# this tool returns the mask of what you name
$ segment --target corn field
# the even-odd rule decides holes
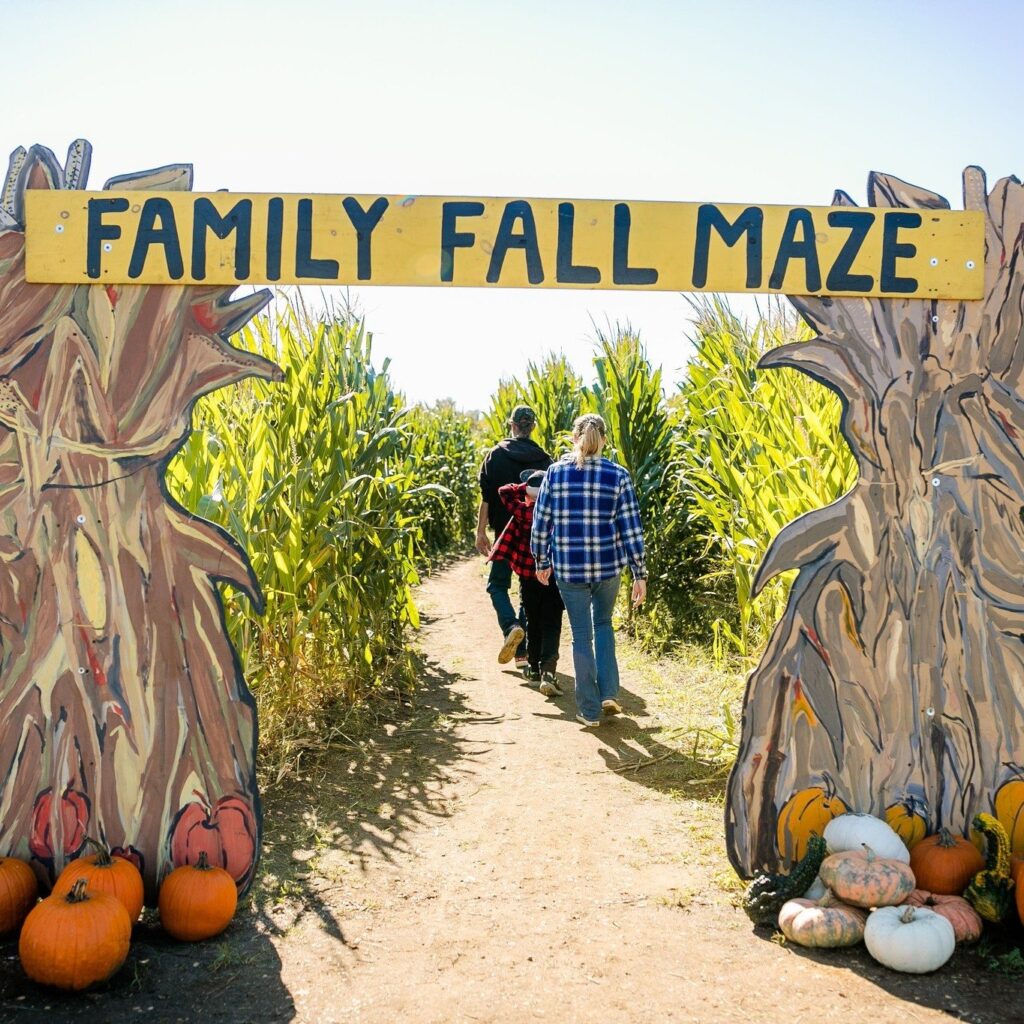
[[[667,395],[661,369],[651,366],[639,336],[626,324],[598,332],[589,385],[560,355],[528,366],[525,380],[504,379],[494,395],[486,419],[491,438],[505,436],[508,414],[519,401],[531,405],[539,418],[534,437],[555,458],[569,447],[571,421],[582,412],[600,412],[610,429],[607,454],[631,471],[645,528],[650,580],[649,602],[636,617],[623,605],[632,632],[653,647],[663,649],[680,640],[710,644],[719,661],[734,654],[747,661],[754,657],[784,605],[789,579],[775,580],[756,600],[752,595],[753,578],[769,543],[779,529],[800,514],[830,502],[852,486],[856,470],[851,453],[837,431],[841,406],[833,394],[804,376],[787,371],[757,372],[757,361],[766,351],[787,341],[811,337],[805,326],[775,307],[751,324],[735,315],[721,299],[695,305],[694,350],[684,380]]]
[[[225,590],[225,618],[259,708],[263,772],[272,780],[286,773],[304,751],[322,745],[334,714],[379,685],[408,679],[412,670],[407,634],[419,624],[414,594],[419,568],[432,553],[463,543],[471,528],[470,499],[459,479],[474,472],[477,456],[468,418],[450,409],[409,409],[389,379],[387,361],[373,368],[370,337],[356,319],[334,315],[312,318],[297,302],[289,302],[274,317],[260,317],[235,342],[279,364],[286,374],[282,385],[251,381],[205,398],[196,408],[193,432],[168,469],[169,488],[184,506],[224,527],[249,553],[266,601],[266,615],[256,615],[241,593]]]
[[[834,395],[798,374],[755,371],[761,354],[784,341],[807,336],[805,328],[778,312],[748,324],[714,298],[697,307],[692,356],[683,382],[669,387],[628,324],[598,333],[588,380],[559,354],[529,364],[523,380],[503,378],[480,421],[446,401],[410,407],[391,381],[387,359],[375,368],[370,334],[349,310],[313,316],[295,299],[253,322],[239,335],[242,347],[283,367],[283,384],[252,380],[204,398],[195,409],[193,431],[168,468],[168,487],[180,504],[225,528],[249,553],[266,601],[266,615],[256,615],[243,594],[224,585],[225,619],[258,703],[264,780],[281,779],[307,752],[323,747],[339,714],[376,688],[401,685],[415,673],[408,640],[419,624],[414,592],[422,568],[436,558],[465,549],[475,527],[478,500],[476,477],[483,451],[506,433],[512,407],[525,402],[537,413],[536,440],[556,458],[569,448],[571,423],[581,412],[598,411],[609,425],[609,455],[630,470],[636,485],[648,546],[650,601],[637,615],[622,605],[628,628],[646,644],[661,650],[683,640],[711,645],[718,657],[753,658],[782,607],[788,582],[779,580],[754,600],[753,575],[774,532],[799,514],[833,500],[854,482],[854,463],[836,428],[840,409]]]

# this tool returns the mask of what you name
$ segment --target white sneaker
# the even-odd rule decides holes
[[[601,722],[596,720],[591,720],[587,719],[580,714],[576,714],[576,720],[586,727],[589,728],[595,728],[600,726]]]
[[[622,714],[623,709],[616,699],[607,699],[601,702],[603,711],[606,715],[613,716]]]
[[[524,629],[519,625],[513,625],[506,634],[503,645],[498,656],[498,664],[505,664],[512,660],[517,650],[525,635]]]

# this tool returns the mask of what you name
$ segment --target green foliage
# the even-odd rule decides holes
[[[706,587],[700,579],[709,569],[702,557],[704,548],[691,523],[684,487],[676,465],[677,434],[664,395],[661,369],[651,366],[639,336],[628,326],[616,326],[613,334],[598,331],[595,361],[596,381],[589,390],[589,408],[605,418],[609,439],[606,454],[624,466],[632,475],[644,526],[650,597],[640,613],[633,614],[627,599],[623,598],[633,633],[651,646],[663,647],[672,639],[696,637],[708,621]]]
[[[450,476],[441,468],[457,446],[462,428],[454,412],[425,427],[432,414],[416,413],[417,432],[388,376],[386,360],[379,371],[372,365],[370,337],[352,317],[311,319],[293,302],[275,319],[260,317],[234,343],[278,362],[287,375],[281,385],[252,380],[209,396],[196,406],[193,432],[167,472],[170,490],[186,506],[227,529],[248,552],[266,598],[266,615],[258,615],[240,595],[228,590],[224,599],[227,624],[259,708],[264,770],[281,772],[326,728],[332,709],[408,672],[407,630],[419,623],[412,590],[418,580],[416,565],[424,546],[423,517],[431,543],[440,544],[463,528],[455,525],[434,533],[431,510],[452,499],[436,478]],[[437,457],[428,450],[432,440],[446,447]],[[425,460],[432,464],[426,475],[419,471]]]
[[[529,362],[525,382],[512,378],[502,379],[493,397],[486,418],[491,444],[509,435],[508,419],[514,407],[519,404],[530,405],[537,417],[537,425],[531,437],[555,459],[571,446],[570,434],[573,422],[584,410],[584,392],[582,379],[563,356],[550,352],[541,363]]]
[[[756,371],[758,360],[768,350],[786,342],[809,339],[810,329],[778,307],[752,325],[739,318],[717,297],[697,306],[693,356],[680,395],[678,468],[687,490],[689,503],[716,564],[711,577],[731,582],[735,589],[734,614],[717,621],[718,654],[728,645],[746,658],[754,654],[782,613],[793,574],[772,581],[756,600],[752,596],[754,577],[771,540],[782,527],[806,512],[833,501],[852,486],[856,478],[856,463],[838,428],[841,409],[837,396],[805,376],[790,370]]]
[[[422,533],[422,552],[429,557],[460,549],[470,543],[475,531],[480,497],[477,476],[484,449],[476,441],[476,425],[473,417],[457,410],[452,402],[445,400],[431,407],[415,406],[409,412],[405,423],[412,429],[412,457],[418,484],[438,484],[451,493],[439,499],[436,493],[425,493],[413,501]]]

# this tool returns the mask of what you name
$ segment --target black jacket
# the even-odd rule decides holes
[[[520,474],[524,469],[545,470],[551,465],[551,457],[537,444],[529,438],[511,438],[500,441],[485,457],[479,475],[479,480],[482,500],[488,504],[488,522],[497,535],[502,531],[510,518],[510,514],[498,496],[498,488],[506,484],[520,482]]]

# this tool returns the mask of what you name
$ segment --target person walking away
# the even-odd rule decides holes
[[[544,478],[544,471],[524,470],[521,476],[523,482],[503,485],[498,491],[499,497],[512,516],[495,544],[490,559],[507,561],[520,580],[520,591],[526,614],[528,666],[524,670],[524,677],[536,684],[544,696],[563,696],[556,674],[564,606],[555,584],[542,585],[536,578],[536,567],[530,548],[533,506]]]
[[[518,405],[513,410],[508,422],[510,436],[493,447],[484,458],[479,475],[481,501],[478,517],[476,548],[485,558],[490,556],[492,544],[487,535],[487,526],[493,530],[495,538],[500,536],[511,516],[498,496],[499,487],[511,483],[518,483],[523,470],[547,470],[552,458],[530,437],[536,425],[536,417],[530,406]],[[505,664],[515,656],[517,667],[522,668],[527,664],[524,609],[514,610],[509,594],[512,572],[508,562],[492,560],[488,576],[487,588],[502,635],[502,644],[498,656],[499,664]]]
[[[573,427],[573,451],[547,471],[534,508],[531,544],[539,583],[549,584],[553,574],[568,614],[572,636],[577,720],[587,727],[600,726],[601,714],[616,715],[623,711],[618,701],[619,681],[612,616],[623,569],[628,566],[633,577],[632,600],[635,608],[646,599],[646,576],[642,527],[634,487],[627,470],[601,455],[607,439],[605,422],[596,414],[578,416]]]

